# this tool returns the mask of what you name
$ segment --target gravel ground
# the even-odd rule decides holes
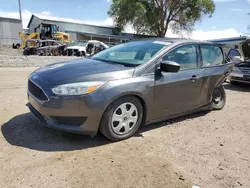
[[[0,67],[4,68],[9,67],[39,67],[44,66],[49,64],[58,62],[63,61],[67,61],[75,59],[77,59],[77,57],[63,56],[16,56],[4,55],[0,55]]]
[[[79,57],[60,56],[23,56],[22,54],[22,50],[17,49],[5,48],[0,48],[0,67],[39,67],[44,66],[48,64],[54,63],[62,61],[66,61],[74,59],[76,59]]]
[[[0,123],[1,127],[0,142],[0,188],[11,187],[54,187],[143,187],[192,187],[192,185],[198,185],[203,188],[210,188],[250,187],[250,104],[250,86],[240,86],[236,87],[226,83],[227,103],[224,109],[220,111],[204,112],[176,119],[168,122],[144,126],[140,130],[137,135],[127,140],[115,143],[111,143],[100,135],[92,139],[85,136],[79,136],[55,131],[40,125],[34,116],[30,114],[26,106],[26,91],[27,75],[36,68],[0,68]]]

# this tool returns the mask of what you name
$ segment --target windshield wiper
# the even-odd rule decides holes
[[[127,67],[135,67],[141,65],[139,64],[125,63],[124,62],[112,61],[104,59],[101,59],[93,57],[94,58],[90,58],[92,59],[105,62],[108,63],[117,64]]]
[[[119,62],[111,61],[105,59],[93,58],[95,57],[91,58],[91,59],[104,62],[112,64],[115,64],[124,65]]]

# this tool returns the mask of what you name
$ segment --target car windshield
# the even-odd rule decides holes
[[[133,41],[135,42],[130,42],[121,44],[107,49],[92,56],[92,59],[108,62],[115,63],[117,63],[129,66],[136,66],[140,65],[144,63],[150,59],[157,53],[165,47],[171,44],[170,42],[160,41]]]

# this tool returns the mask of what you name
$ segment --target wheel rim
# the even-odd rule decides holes
[[[215,89],[213,93],[213,102],[217,104],[218,103],[222,100],[222,94],[220,90],[219,89]]]
[[[112,116],[112,130],[117,134],[122,135],[126,134],[132,130],[136,124],[138,120],[138,111],[135,105],[131,103],[123,103],[115,110]]]

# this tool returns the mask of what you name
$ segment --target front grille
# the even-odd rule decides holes
[[[48,98],[45,94],[41,88],[40,88],[35,84],[31,81],[29,79],[28,84],[28,89],[31,94],[36,98],[42,101],[47,101],[48,99]]]
[[[87,117],[64,117],[54,116],[50,118],[56,123],[59,124],[68,125],[77,126],[81,126],[87,119]]]

